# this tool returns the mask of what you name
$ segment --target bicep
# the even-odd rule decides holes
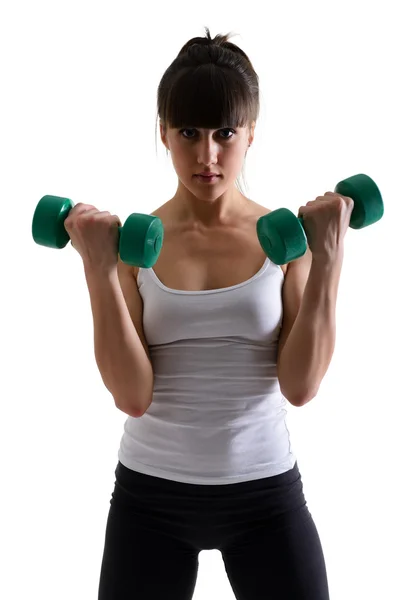
[[[132,267],[122,262],[119,257],[118,262],[118,275],[120,284],[128,310],[137,333],[140,339],[150,361],[151,360],[147,341],[145,335],[143,325],[143,302],[139,292],[134,271]]]
[[[286,275],[282,291],[283,313],[283,320],[278,345],[278,356],[277,361],[279,367],[279,362],[281,354],[291,330],[299,312],[301,303],[306,285],[309,275],[311,266],[312,254],[308,246],[306,253],[298,259],[288,264]]]

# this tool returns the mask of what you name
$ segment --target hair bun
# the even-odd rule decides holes
[[[202,47],[218,46],[226,49],[238,54],[244,58],[250,63],[250,61],[248,57],[243,50],[234,44],[228,41],[231,37],[238,34],[230,32],[230,33],[224,35],[218,34],[212,39],[209,28],[205,26],[206,36],[204,37],[196,37],[189,40],[182,48],[178,54],[180,56],[188,52],[189,49],[194,46],[204,46]]]

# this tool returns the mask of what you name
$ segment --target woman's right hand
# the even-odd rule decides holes
[[[82,257],[85,268],[102,272],[108,272],[116,269],[118,261],[119,243],[119,232],[118,228],[122,225],[117,215],[112,215],[107,211],[100,211],[90,204],[77,203],[70,211],[64,223],[65,228],[70,237],[72,245]]]

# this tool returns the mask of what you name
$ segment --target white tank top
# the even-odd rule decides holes
[[[291,469],[296,461],[286,423],[286,401],[281,392],[277,375],[277,348],[283,313],[282,301],[283,271],[267,258],[257,274],[243,283],[226,288],[202,291],[181,291],[165,287],[152,269],[139,269],[137,283],[143,302],[143,324],[154,372],[153,402],[141,418],[130,417],[126,420],[118,454],[119,461],[126,467],[141,473],[180,482],[208,485],[236,483],[277,475]]]

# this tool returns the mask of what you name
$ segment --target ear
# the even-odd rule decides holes
[[[166,134],[166,128],[162,122],[160,120],[160,135],[163,143],[168,150],[169,150],[169,147]]]
[[[253,143],[254,139],[254,134],[256,123],[257,122],[253,121],[249,129],[249,138],[248,140],[250,146]]]

